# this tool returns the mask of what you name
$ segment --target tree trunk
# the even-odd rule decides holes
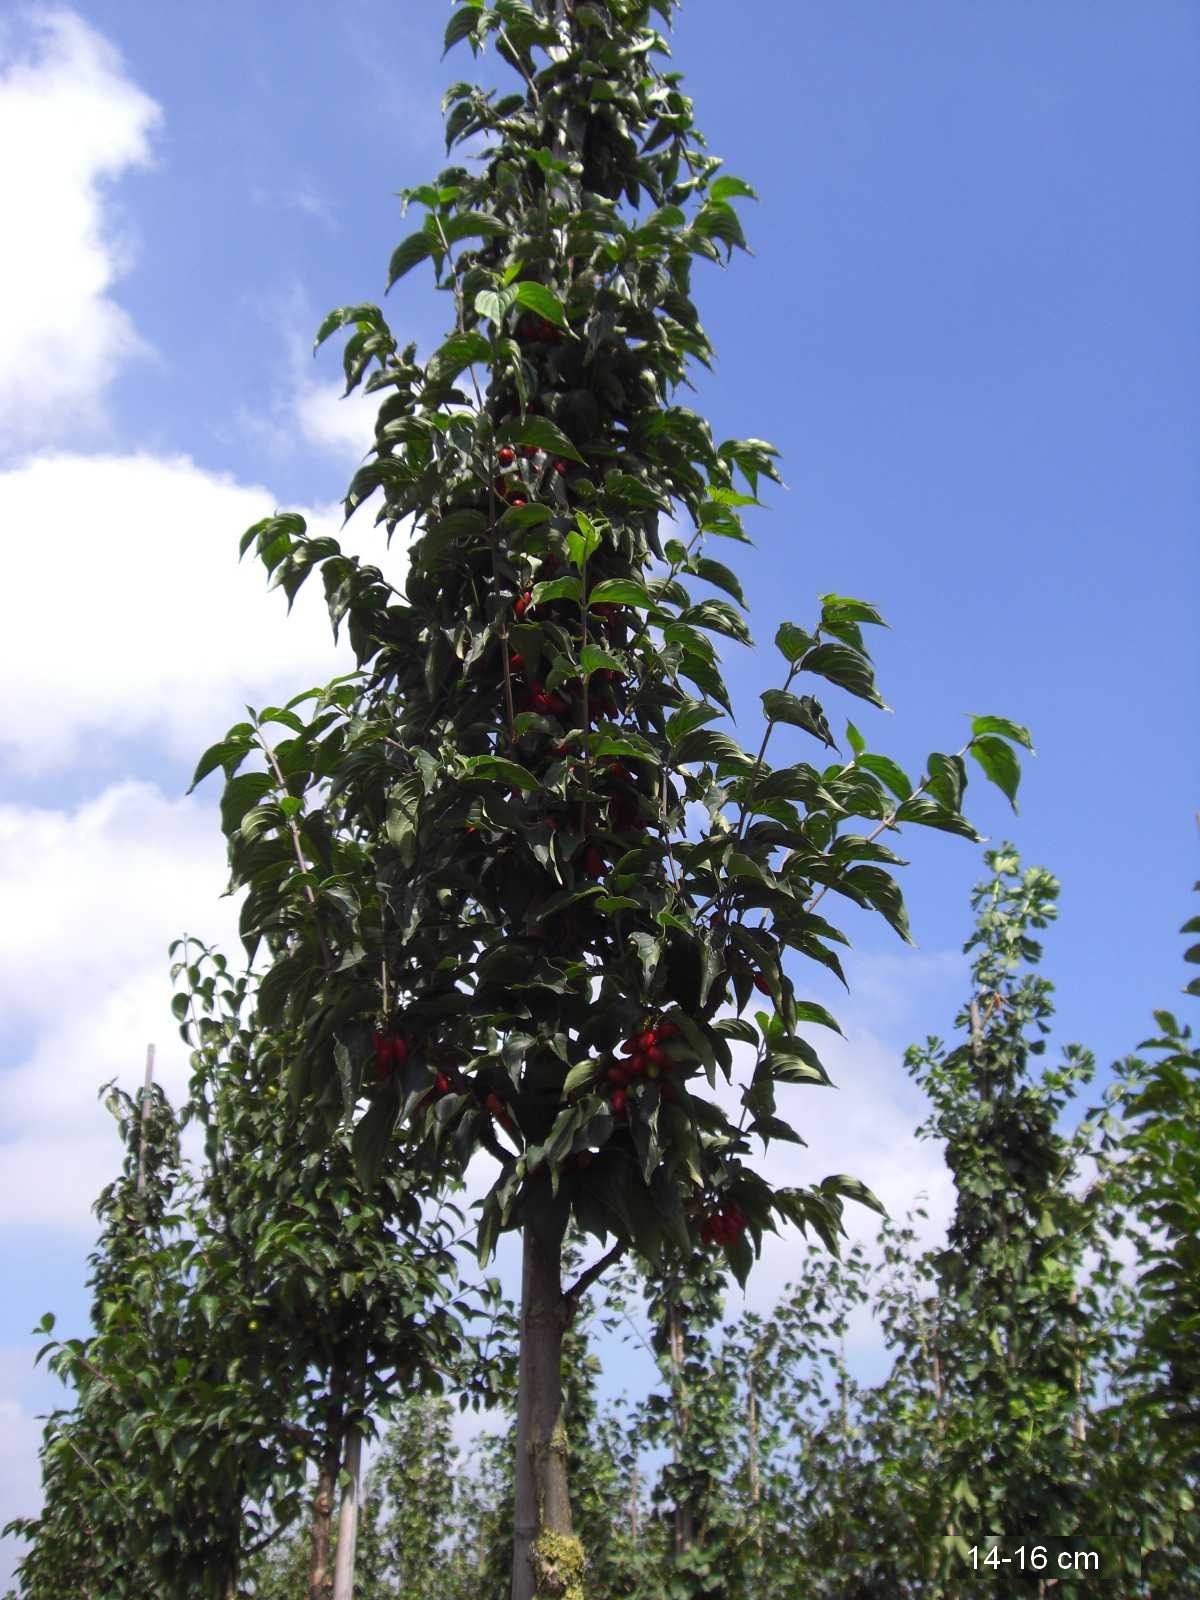
[[[523,1234],[523,1266],[516,1446],[512,1600],[532,1600],[543,1596],[582,1600],[582,1548],[573,1536],[567,1472],[567,1443],[562,1418],[561,1350],[567,1315],[561,1280],[562,1228],[544,1238],[527,1225]]]
[[[748,1485],[755,1550],[761,1564],[763,1554],[763,1537],[760,1513],[761,1490],[759,1424],[757,1389],[757,1369],[759,1346],[751,1352],[747,1378],[747,1423]]]
[[[333,1600],[352,1600],[353,1593],[359,1506],[362,1434],[359,1426],[351,1425],[346,1434],[344,1460],[344,1468],[349,1480],[343,1492],[339,1513],[338,1537],[333,1587]]]
[[[332,1435],[319,1463],[316,1491],[312,1505],[309,1587],[309,1600],[332,1600],[332,1576],[330,1564],[331,1548],[332,1516],[338,1468],[339,1452],[336,1435]]]
[[[685,1368],[685,1330],[682,1312],[672,1295],[668,1302],[668,1353],[672,1371],[672,1398],[674,1417],[673,1457],[677,1466],[682,1462],[690,1428],[690,1411],[684,1378]],[[676,1503],[674,1519],[674,1545],[677,1556],[691,1549],[696,1541],[696,1521],[695,1508],[688,1496]]]

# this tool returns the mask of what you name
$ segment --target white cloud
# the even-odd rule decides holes
[[[343,379],[327,375],[341,370],[340,350],[348,334],[336,333],[314,356],[313,335],[321,319],[301,285],[295,283],[287,294],[276,294],[263,306],[262,315],[274,334],[281,354],[283,377],[263,407],[239,405],[236,415],[239,431],[250,434],[276,462],[289,460],[301,446],[312,447],[350,471],[359,465],[374,442],[375,420],[385,394],[366,394],[361,386],[345,396]]]
[[[20,684],[20,694],[8,695],[0,751],[26,772],[62,770],[113,738],[149,737],[162,742],[173,755],[191,758],[224,733],[248,701],[259,706],[324,681],[354,665],[345,640],[334,650],[319,574],[309,580],[289,618],[282,593],[268,591],[264,569],[252,552],[238,565],[237,540],[243,530],[275,509],[269,491],[202,469],[185,457],[60,455],[40,458],[0,477],[0,524],[7,532],[5,589],[26,603],[9,608],[0,660],[7,682]],[[387,556],[382,535],[356,520],[349,528],[394,583],[401,579],[403,550]],[[340,514],[329,510],[309,513],[310,531],[339,535]]]
[[[161,117],[160,107],[127,78],[117,50],[68,9],[17,13],[0,30],[0,148],[8,153],[0,168],[0,212],[8,221],[10,246],[0,253],[0,302],[6,309],[0,324],[0,435],[8,449],[37,447],[66,433],[103,424],[102,393],[124,360],[146,349],[125,311],[108,295],[115,278],[129,266],[131,241],[113,233],[111,211],[102,217],[106,183],[151,162],[150,138]]]
[[[69,812],[14,806],[0,807],[0,898],[7,910],[0,922],[0,1013],[31,1043],[24,1058],[5,1071],[0,1121],[6,1156],[0,1167],[0,1228],[41,1224],[87,1235],[95,1229],[89,1210],[97,1192],[112,1176],[120,1155],[111,1120],[96,1096],[100,1084],[115,1076],[131,1093],[141,1082],[147,1042],[157,1044],[157,1079],[178,1104],[187,1076],[186,1052],[171,1016],[168,945],[185,932],[221,947],[236,966],[241,962],[234,903],[220,898],[226,877],[223,842],[210,805],[197,799],[169,800],[152,784],[126,780]]]

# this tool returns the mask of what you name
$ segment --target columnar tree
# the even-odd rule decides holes
[[[140,1106],[112,1087],[107,1102],[119,1122],[126,1151],[123,1173],[100,1195],[96,1209],[104,1227],[91,1261],[93,1333],[87,1338],[50,1341],[50,1365],[76,1391],[73,1409],[50,1417],[42,1455],[45,1508],[40,1518],[14,1527],[33,1541],[19,1568],[25,1600],[70,1593],[102,1593],[116,1597],[155,1594],[225,1600],[234,1593],[244,1551],[271,1537],[273,1513],[287,1514],[290,1474],[283,1451],[273,1448],[282,1419],[269,1394],[259,1393],[244,1369],[252,1340],[243,1324],[214,1322],[209,1282],[195,1251],[192,1186],[180,1166],[178,1121],[158,1088],[148,1091]]]
[[[296,1479],[307,1462],[317,1469],[311,1508],[310,1600],[349,1600],[362,1443],[373,1431],[375,1417],[407,1393],[441,1388],[445,1374],[455,1375],[464,1341],[457,1314],[481,1309],[453,1292],[456,1267],[451,1248],[461,1218],[445,1195],[415,1189],[412,1174],[389,1162],[366,1192],[362,1190],[345,1133],[306,1148],[291,1120],[280,1112],[279,1083],[294,1041],[259,1024],[246,977],[233,977],[224,958],[188,940],[172,973],[184,983],[175,1001],[183,1038],[193,1047],[190,1112],[206,1130],[207,1162],[194,1212],[195,1256],[199,1266],[193,1297],[211,1325],[238,1328],[228,1370],[254,1389],[255,1410],[277,1418],[271,1442]],[[337,1580],[333,1530],[339,1475],[343,1484]],[[280,1519],[288,1522],[297,1510],[294,1494]]]
[[[759,1140],[789,1136],[776,1091],[825,1075],[799,1025],[833,1020],[798,991],[785,959],[795,953],[840,973],[838,929],[816,910],[830,890],[906,929],[886,834],[907,822],[975,837],[960,811],[969,751],[1011,797],[1024,730],[1002,718],[978,717],[958,754],[933,754],[917,783],[848,728],[849,751],[821,769],[785,748],[785,765],[769,763],[785,738],[838,748],[816,690],[832,686],[882,705],[861,630],[882,620],[873,604],[826,593],[807,623],[779,629],[782,685],[762,694],[763,727],[750,754],[718,723],[732,712],[716,641],[750,642],[738,576],[707,552],[714,540],[746,542],[741,513],[777,475],[774,448],[755,438],[718,441],[701,415],[674,399],[692,364],[713,357],[692,298],[692,263],[726,259],[745,244],[734,202],[754,192],[707,151],[651,13],[669,22],[674,0],[469,0],[452,11],[446,42],[493,46],[517,77],[511,94],[459,82],[446,94],[446,143],[464,156],[403,199],[424,218],[393,252],[388,285],[425,263],[447,299],[452,330],[423,361],[373,304],[341,307],[323,321],[317,343],[346,328],[345,377],[381,399],[371,454],[347,491],[346,514],[372,499],[378,527],[407,541],[407,571],[354,559],[289,512],[257,523],[244,538],[290,598],[319,569],[335,627],[347,626],[359,669],[346,680],[239,725],[204,757],[197,775],[224,768],[223,818],[248,946],[266,945],[259,1018],[291,1036],[290,1094],[331,1128],[350,1113],[367,1182],[397,1136],[410,1143],[412,1164],[459,1170],[479,1151],[496,1163],[478,1234],[485,1258],[503,1229],[521,1230],[524,1256],[513,1595],[581,1593],[579,1541],[572,1539],[560,1378],[562,1340],[579,1292],[562,1281],[561,1245],[572,1220],[615,1255],[631,1244],[647,1259],[713,1241],[743,1277],[766,1230],[788,1221],[834,1237],[849,1180],[773,1190],[752,1161]],[[740,1016],[756,988],[771,1004],[757,1024]],[[721,1077],[738,1086],[733,1117],[714,1092]]]

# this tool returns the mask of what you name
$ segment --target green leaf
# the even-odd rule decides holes
[[[600,604],[611,604],[626,605],[644,609],[654,609],[654,602],[644,586],[635,580],[629,579],[609,579],[595,585],[591,590],[589,596],[589,610]]]
[[[482,290],[475,296],[474,307],[477,314],[493,322],[498,328],[517,300],[516,290],[510,287],[500,290]]]
[[[962,797],[968,782],[965,760],[959,755],[948,756],[937,751],[929,755],[926,765],[927,777],[926,790],[937,802],[952,812],[957,813],[961,810]]]
[[[773,638],[787,661],[798,661],[803,654],[813,646],[813,635],[807,633],[800,627],[795,626],[795,622],[782,622]]]
[[[500,524],[506,529],[519,531],[541,525],[551,520],[552,514],[550,507],[537,503],[520,506],[510,506],[501,515]]]
[[[574,1091],[586,1087],[600,1079],[603,1070],[601,1061],[596,1058],[590,1058],[573,1066],[568,1073],[564,1082],[562,1091],[564,1098],[569,1098]]]
[[[773,689],[762,692],[761,698],[765,714],[770,722],[780,722],[800,727],[818,739],[828,747],[836,749],[828,723],[818,702],[810,696],[796,696],[788,691]]]
[[[582,594],[581,580],[573,575],[541,582],[534,585],[532,592],[532,604],[536,606],[554,600],[568,600],[578,602]]]
[[[585,464],[583,457],[565,434],[553,423],[546,418],[538,416],[527,416],[524,420],[514,419],[504,424],[497,432],[497,442],[531,446],[557,456]]]
[[[663,950],[663,940],[644,932],[636,932],[629,935],[629,942],[634,945],[641,963],[644,983],[649,988]]]
[[[702,557],[695,560],[693,570],[698,577],[728,592],[740,605],[746,606],[744,593],[740,581],[735,573],[724,564],[710,558]]]
[[[800,662],[800,670],[814,673],[885,710],[890,709],[880,695],[875,685],[873,672],[866,658],[847,646],[840,644],[821,644],[806,653]]]
[[[509,225],[497,217],[486,213],[462,212],[439,224],[441,233],[448,245],[468,238],[481,237],[500,237],[509,234]]]
[[[566,331],[570,331],[563,306],[557,295],[539,282],[525,281],[515,285],[517,302],[522,306],[532,311],[546,321]]]
[[[734,197],[743,197],[757,200],[759,196],[750,184],[744,180],[732,175],[720,175],[709,186],[709,194],[714,201],[725,201]]]
[[[313,350],[314,354],[323,342],[336,330],[351,323],[365,323],[385,330],[386,324],[379,308],[372,304],[363,303],[357,305],[338,307],[328,313],[321,323],[314,340]]]
[[[190,794],[201,781],[219,765],[230,779],[253,747],[253,741],[249,736],[225,739],[211,746],[200,758],[187,793]]]
[[[540,780],[520,764],[507,759],[491,755],[480,755],[464,758],[463,764],[468,776],[481,780],[502,782],[526,792],[540,789]]]
[[[839,1174],[828,1176],[821,1181],[820,1188],[823,1193],[845,1199],[853,1200],[883,1216],[888,1216],[887,1210],[869,1188],[858,1179],[848,1175]]]
[[[969,748],[970,753],[978,763],[988,779],[1001,789],[1010,802],[1014,811],[1018,811],[1016,797],[1020,780],[1019,761],[1011,747],[1003,738],[991,734],[973,738]]]
[[[485,336],[477,331],[456,333],[447,338],[429,359],[426,370],[431,383],[440,386],[450,384],[465,369],[476,362],[485,363],[490,361],[492,353],[491,344]]]
[[[474,31],[478,23],[481,11],[479,6],[468,4],[453,13],[445,29],[443,56],[455,45]]]
[[[583,672],[588,675],[601,670],[615,671],[624,675],[626,667],[619,659],[590,642],[580,653],[580,665]]]
[[[907,800],[912,794],[914,786],[896,762],[887,756],[865,753],[857,754],[856,760],[857,765],[882,781],[900,801]]]
[[[825,594],[818,597],[822,603],[822,624],[865,623],[886,627],[886,623],[876,607],[868,602],[835,594]]]
[[[753,762],[746,752],[728,735],[713,729],[700,728],[687,733],[674,747],[672,753],[673,764],[680,766],[692,763],[706,763],[727,767],[739,772],[745,772],[752,768]]]
[[[432,244],[427,234],[422,231],[411,235],[396,248],[390,260],[387,286],[388,290],[409,271],[432,254]]]
[[[376,1189],[385,1159],[390,1146],[400,1107],[397,1097],[390,1092],[377,1096],[355,1127],[352,1139],[352,1154],[359,1183],[370,1194]]]
[[[470,509],[453,510],[428,526],[426,537],[433,535],[438,540],[439,548],[445,543],[463,537],[477,537],[486,531],[488,524],[487,516],[481,511]]]
[[[783,1044],[771,1045],[767,1058],[770,1075],[779,1082],[798,1085],[815,1084],[833,1088],[832,1080],[813,1049],[804,1040],[792,1039]]]
[[[983,735],[997,735],[1020,744],[1031,753],[1035,753],[1030,733],[1026,728],[1007,719],[993,716],[974,716],[972,720],[972,734],[976,736]]]
[[[819,1003],[811,1001],[796,1001],[794,1005],[796,1022],[810,1022],[823,1026],[842,1036],[842,1031],[836,1019]]]
[[[235,832],[248,812],[260,802],[273,788],[273,779],[269,774],[260,772],[241,773],[228,782],[222,795],[220,805],[222,829],[227,836]]]

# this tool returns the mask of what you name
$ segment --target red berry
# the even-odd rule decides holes
[[[678,1025],[672,1022],[664,1022],[658,1024],[654,1030],[657,1040],[661,1042],[667,1042],[677,1037],[681,1031]]]
[[[502,467],[507,467],[511,465],[515,458],[514,450],[508,446],[504,446],[499,449],[497,458],[499,463]]]
[[[625,1068],[615,1065],[607,1069],[606,1076],[609,1081],[619,1087],[623,1087],[628,1083],[629,1074]]]
[[[568,463],[564,460],[555,460],[553,471],[560,476],[565,476],[569,470]]]
[[[515,508],[524,507],[527,503],[525,499],[520,497],[512,498],[511,505]]]
[[[435,1082],[435,1086],[437,1093],[443,1095],[449,1092],[451,1086],[449,1078],[443,1073],[439,1072],[436,1077]]]
[[[525,612],[532,604],[532,592],[527,590],[520,594],[514,603],[514,609],[515,615],[519,618],[523,616]]]
[[[612,1110],[617,1117],[625,1116],[627,1109],[627,1094],[624,1088],[617,1087],[613,1092],[611,1099]]]
[[[514,672],[520,672],[524,670],[525,664],[523,656],[519,653],[513,653],[509,659],[510,670]]]
[[[662,1069],[669,1069],[673,1064],[671,1057],[655,1043],[646,1053],[650,1063]]]
[[[540,453],[539,449],[531,445],[521,446],[521,453],[525,458],[530,459],[537,457]]]
[[[769,996],[772,992],[770,983],[766,977],[761,973],[756,973],[753,980],[754,987],[760,992]]]
[[[595,878],[603,877],[607,871],[607,866],[603,857],[595,847],[589,847],[584,857],[583,868],[586,875]]]
[[[560,717],[564,716],[569,709],[568,703],[555,693],[545,697],[545,708],[550,714]]]
[[[633,1075],[644,1074],[650,1063],[646,1055],[639,1048],[629,1059],[629,1070]]]
[[[649,1028],[636,1035],[636,1043],[639,1051],[647,1053],[651,1050],[655,1043],[655,1032]]]

